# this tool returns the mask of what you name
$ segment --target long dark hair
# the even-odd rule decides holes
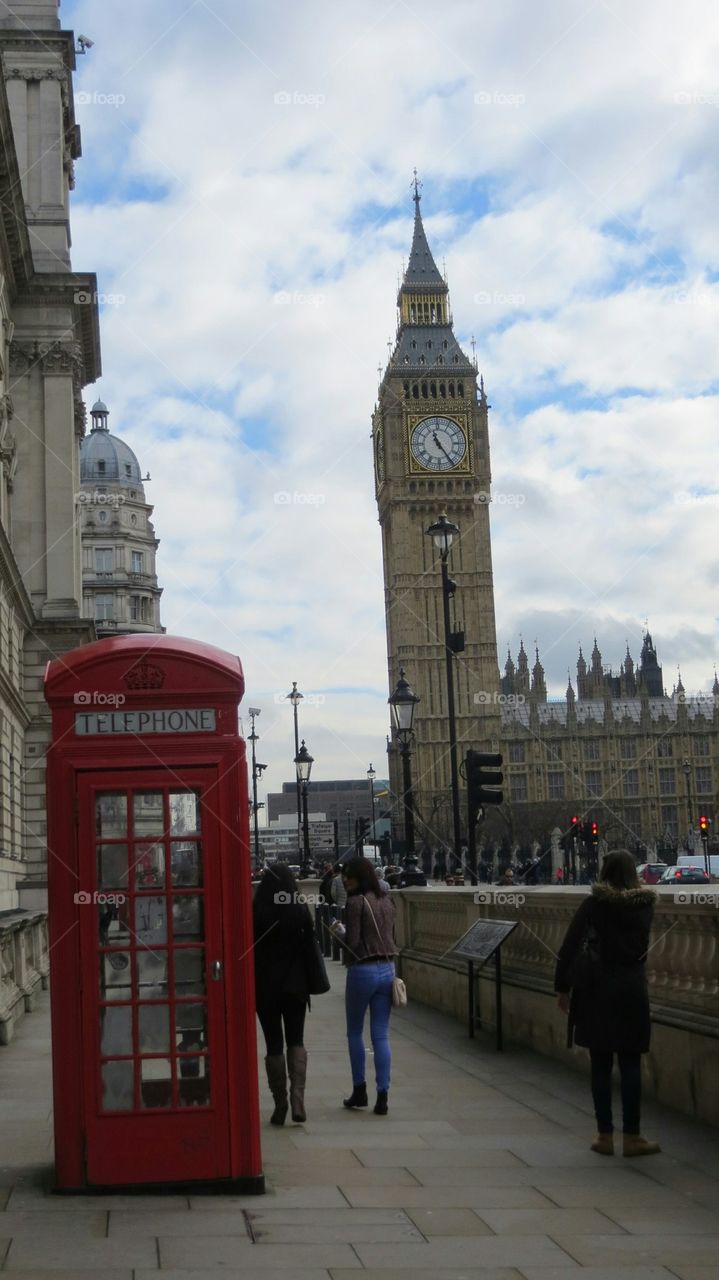
[[[382,896],[382,891],[374,865],[370,860],[360,856],[356,856],[349,859],[342,864],[342,877],[351,878],[357,882],[357,888],[354,892],[361,894],[373,893],[378,898]]]
[[[637,873],[635,860],[630,852],[622,849],[607,854],[602,863],[599,874],[599,881],[608,884],[614,889],[620,891],[640,888],[641,884]]]
[[[286,906],[295,903],[298,890],[294,875],[286,863],[278,862],[266,868],[255,892],[253,908],[255,916],[275,916]]]

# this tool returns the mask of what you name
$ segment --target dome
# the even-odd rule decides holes
[[[90,433],[82,439],[80,449],[80,480],[82,484],[99,484],[106,483],[142,487],[142,477],[138,460],[130,447],[121,440],[110,433],[107,427],[108,408],[99,399],[91,409],[93,426]]]

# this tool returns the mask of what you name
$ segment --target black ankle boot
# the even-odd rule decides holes
[[[386,1115],[388,1112],[388,1090],[378,1090],[376,1103],[374,1109],[374,1113],[378,1115]]]
[[[368,1107],[368,1101],[366,1083],[354,1085],[352,1094],[350,1097],[343,1100],[343,1105],[347,1108],[353,1108]]]

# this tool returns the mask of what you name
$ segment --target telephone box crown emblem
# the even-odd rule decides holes
[[[129,670],[124,677],[124,681],[127,687],[134,690],[151,689],[161,688],[164,683],[165,674],[162,669],[148,662],[141,662]]]

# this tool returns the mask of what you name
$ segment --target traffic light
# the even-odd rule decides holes
[[[500,770],[503,760],[501,753],[482,753],[469,749],[466,755],[465,764],[468,798],[469,822],[471,826],[476,822],[479,810],[488,805],[502,804],[503,792],[495,788],[501,788],[504,776]]]
[[[706,834],[708,830],[708,818],[704,815],[699,816],[699,827],[702,834]]]
[[[599,830],[597,821],[592,821],[591,826],[591,838],[594,843],[598,842]]]
[[[358,846],[361,846],[367,842],[367,838],[369,831],[370,823],[368,817],[361,816],[357,818],[356,827],[356,839]]]

